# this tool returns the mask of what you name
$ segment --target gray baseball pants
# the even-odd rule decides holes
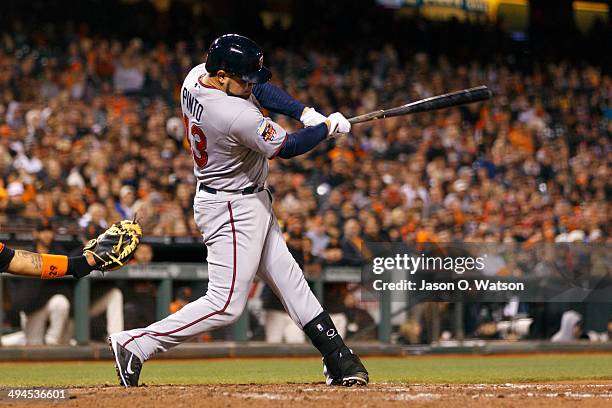
[[[207,293],[175,313],[145,328],[120,332],[113,335],[116,340],[143,361],[148,360],[154,353],[165,351],[201,333],[231,324],[241,316],[246,304],[250,286],[256,274],[272,288],[295,323],[301,328],[321,313],[323,309],[308,285],[300,268],[289,251],[272,209],[272,197],[267,189],[253,194],[219,192],[215,194],[198,190],[194,202],[194,216],[208,250],[208,265],[209,281]]]

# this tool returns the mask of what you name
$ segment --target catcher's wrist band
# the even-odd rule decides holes
[[[61,277],[67,275],[71,275],[80,278],[89,274],[93,269],[88,263],[85,256],[81,256],[68,258],[67,256],[46,254],[41,254],[42,260],[42,264],[41,279],[52,279]]]
[[[62,255],[42,254],[41,253],[42,263],[41,279],[52,279],[61,277],[65,275],[67,271],[68,267],[68,257]]]
[[[5,272],[8,268],[15,254],[14,250],[6,246],[2,243],[0,243],[0,273]]]

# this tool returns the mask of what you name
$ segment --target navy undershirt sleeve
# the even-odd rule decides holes
[[[253,94],[261,105],[263,107],[271,111],[285,115],[293,118],[299,120],[305,107],[305,105],[295,99],[283,90],[269,83],[264,83],[262,84],[256,84],[253,89]]]
[[[304,128],[290,134],[288,134],[283,146],[278,154],[279,157],[287,159],[293,157],[303,154],[311,150],[318,145],[321,141],[326,139],[328,131],[327,125],[324,123],[311,127]]]
[[[7,246],[0,242],[0,273],[5,272],[7,271],[13,258],[15,254],[15,251]]]

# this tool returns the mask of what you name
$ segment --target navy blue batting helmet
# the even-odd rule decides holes
[[[205,67],[208,72],[214,75],[219,70],[223,70],[242,79],[247,82],[252,83],[264,83],[271,79],[272,74],[269,69],[263,66],[263,51],[255,42],[248,38],[237,34],[226,34],[216,39],[209,48],[207,59],[205,63]]]

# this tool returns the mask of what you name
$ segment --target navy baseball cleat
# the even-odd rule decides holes
[[[324,367],[324,373],[327,385],[338,385],[350,387],[354,385],[366,386],[369,381],[368,372],[357,355],[353,354],[352,350],[345,348],[341,350],[335,358],[323,358]],[[328,369],[328,365],[335,367],[334,369]]]
[[[117,374],[120,384],[126,387],[138,387],[139,376],[142,369],[142,362],[137,356],[122,346],[110,335],[108,338],[108,343],[114,357]]]

